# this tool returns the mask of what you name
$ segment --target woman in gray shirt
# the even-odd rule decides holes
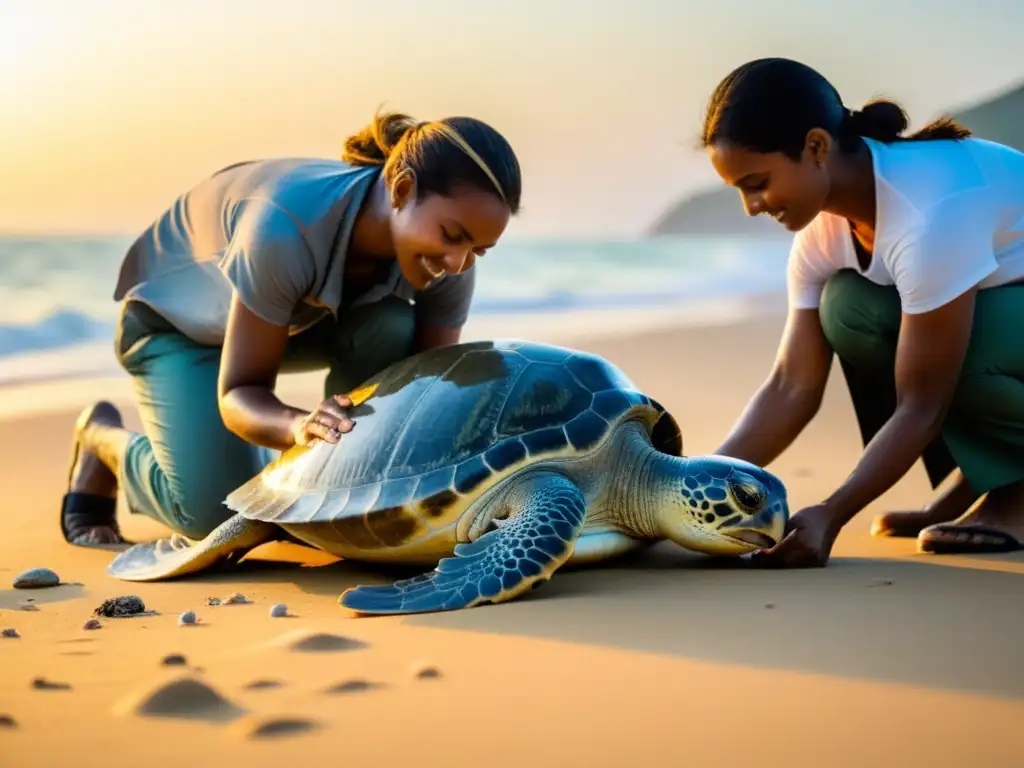
[[[390,364],[419,351],[459,341],[473,292],[475,260],[497,242],[520,205],[521,179],[517,158],[507,141],[486,123],[463,117],[421,124],[401,114],[386,114],[347,140],[341,160],[285,159],[244,162],[223,169],[179,197],[131,246],[123,263],[113,298],[122,303],[114,349],[132,379],[145,434],[125,430],[116,407],[101,401],[82,412],[76,425],[68,491],[62,502],[61,527],[67,542],[86,546],[121,542],[115,508],[118,486],[124,490],[130,512],[149,516],[188,538],[202,538],[230,515],[222,499],[287,448],[319,439],[335,442],[352,427],[344,394]],[[273,394],[277,373],[326,368],[324,400],[312,413],[283,403]]]

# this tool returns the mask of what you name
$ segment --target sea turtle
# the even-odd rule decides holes
[[[197,543],[180,536],[137,544],[120,554],[107,568],[113,576],[129,581],[152,581],[178,576],[238,558],[264,542],[290,537],[343,558],[367,562],[435,565],[433,571],[386,586],[360,586],[344,591],[338,602],[360,613],[412,613],[456,609],[513,599],[553,575],[562,564],[593,563],[666,538],[694,551],[712,554],[742,554],[774,545],[782,536],[789,512],[784,485],[772,473],[746,462],[721,456],[685,458],[678,423],[661,405],[641,392],[619,368],[599,356],[563,347],[515,340],[460,343],[422,352],[390,366],[351,393],[354,428],[336,444],[321,442],[291,449],[227,497],[225,504],[237,513]]]

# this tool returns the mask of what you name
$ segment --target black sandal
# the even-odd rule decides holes
[[[73,545],[92,547],[104,544],[78,544],[73,540],[90,529],[97,527],[108,527],[115,531],[119,540],[108,544],[117,544],[126,543],[120,531],[117,521],[117,498],[113,497],[70,490],[80,451],[80,440],[76,437],[68,472],[67,490],[62,499],[60,518],[60,528],[66,542]],[[98,403],[89,410],[93,411],[104,403]]]
[[[109,527],[117,533],[118,541],[113,543],[124,543],[116,519],[116,498],[80,492],[67,492],[62,499],[60,524],[63,536],[67,543],[77,545],[76,538],[90,529],[97,527]]]

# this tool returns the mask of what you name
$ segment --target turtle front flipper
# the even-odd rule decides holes
[[[362,586],[346,590],[338,600],[342,606],[365,614],[406,614],[461,609],[487,602],[498,603],[516,598],[540,581],[548,579],[570,557],[586,517],[586,502],[580,489],[563,475],[545,471],[530,474],[519,481],[501,501],[511,512],[498,529],[487,532],[474,541],[456,545],[453,557],[443,558],[434,571],[387,586]]]
[[[154,541],[136,544],[119,554],[108,566],[107,571],[116,578],[127,581],[158,581],[200,571],[231,557],[238,560],[249,551],[262,544],[282,537],[283,531],[278,525],[247,519],[236,513],[200,541],[192,541],[178,534]]]

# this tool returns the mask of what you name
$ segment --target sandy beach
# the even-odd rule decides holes
[[[289,545],[264,545],[232,571],[165,583],[129,584],[104,572],[113,553],[67,546],[60,537],[57,512],[66,481],[68,440],[78,405],[101,396],[114,399],[135,428],[139,424],[124,380],[82,380],[0,389],[0,486],[6,534],[0,538],[0,627],[16,629],[19,638],[0,638],[0,716],[0,765],[13,766],[252,765],[299,764],[482,766],[776,766],[1012,766],[1024,762],[1023,556],[940,557],[915,554],[913,540],[871,538],[872,514],[887,509],[920,507],[931,493],[920,466],[842,532],[828,569],[767,571],[722,566],[669,545],[599,568],[560,572],[545,588],[511,604],[407,618],[353,618],[335,602],[346,586],[385,580],[389,574]],[[608,356],[678,416],[687,454],[713,451],[769,368],[784,318],[774,312],[750,321],[717,320],[696,328],[625,329],[621,334],[572,338],[575,346]],[[851,407],[836,365],[821,413],[799,441],[772,467],[787,482],[794,511],[821,498],[851,471],[861,449]],[[139,595],[154,615],[101,621],[101,629],[83,630],[95,607],[117,595]],[[31,591],[10,588],[15,575],[36,565],[53,568],[67,585]],[[316,402],[318,379],[304,376],[284,380],[284,396],[301,405]],[[159,526],[127,514],[121,500],[122,529],[133,541],[162,535]],[[250,604],[209,606],[206,599],[244,593]],[[178,615],[189,608],[199,615],[196,626],[178,626]],[[270,618],[274,603],[287,603],[290,617]],[[516,335],[542,337],[539,327]],[[20,607],[30,597],[38,610]]]

